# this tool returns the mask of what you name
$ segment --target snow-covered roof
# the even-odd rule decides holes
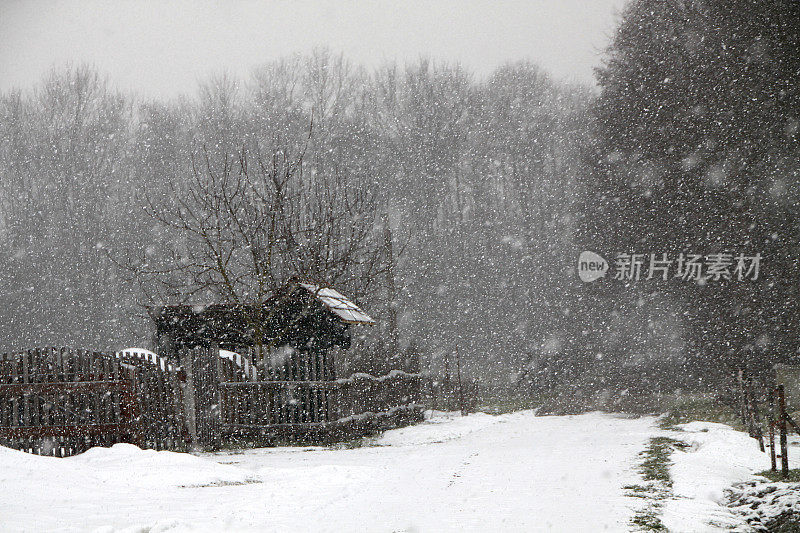
[[[355,304],[336,290],[331,288],[325,287],[322,288],[316,285],[304,283],[299,284],[313,295],[332,312],[336,314],[343,322],[355,324],[375,324],[375,320],[369,316]]]

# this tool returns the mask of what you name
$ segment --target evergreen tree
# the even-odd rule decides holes
[[[702,377],[746,364],[765,370],[773,363],[793,360],[797,356],[798,312],[798,240],[800,236],[800,87],[800,4],[794,1],[732,1],[636,0],[625,9],[603,67],[596,72],[602,92],[595,105],[597,142],[586,158],[591,170],[584,178],[587,195],[580,235],[582,246],[607,252],[669,253],[674,260],[679,253],[760,253],[763,258],[759,280],[688,283],[677,280],[641,282],[635,286],[647,296],[661,294],[680,304],[678,311],[688,328],[690,359],[686,370]],[[614,302],[618,293],[633,288],[605,287],[605,302]]]

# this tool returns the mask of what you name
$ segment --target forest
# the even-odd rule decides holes
[[[297,276],[341,289],[379,322],[374,328],[361,330],[355,351],[367,370],[396,353],[419,354],[423,370],[441,376],[458,352],[465,376],[494,397],[548,398],[564,410],[592,407],[591,398],[719,389],[742,365],[764,377],[774,363],[798,363],[800,264],[800,4],[794,1],[635,0],[625,8],[592,88],[556,80],[530,60],[510,63],[481,78],[460,66],[430,58],[368,70],[333,50],[320,48],[261,66],[244,80],[221,72],[199,83],[195,93],[162,102],[118,91],[103,73],[88,65],[57,66],[33,89],[0,94],[0,352],[54,344],[103,350],[152,345],[152,329],[142,306],[161,302],[256,302]],[[613,266],[618,254],[761,256],[758,279],[614,279],[613,272],[597,282],[582,283],[576,272],[581,251],[597,252]]]

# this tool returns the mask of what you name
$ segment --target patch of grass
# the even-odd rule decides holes
[[[659,516],[660,512],[660,508],[657,510],[650,508],[647,509],[639,512],[631,519],[631,524],[642,531],[668,531],[661,521]]]
[[[262,481],[254,479],[243,481],[218,481],[206,484],[186,485],[179,485],[178,488],[211,488],[215,487],[238,486],[253,484],[262,483]]]
[[[780,481],[789,482],[800,482],[800,469],[790,469],[788,473],[788,477],[784,478],[782,475],[780,470],[774,472],[770,470],[763,471],[756,474],[756,475],[764,477],[774,482]]]
[[[676,448],[684,448],[687,446],[684,442],[668,437],[653,437],[650,441],[647,448],[642,454],[645,458],[640,466],[639,470],[644,480],[662,483],[667,487],[671,487],[672,481],[669,474],[670,458],[672,451]]]
[[[659,499],[660,492],[658,488],[651,485],[627,485],[622,488],[627,491],[626,496],[647,499]]]
[[[630,485],[623,487],[629,497],[641,498],[647,501],[646,506],[638,511],[631,520],[631,525],[641,531],[668,531],[660,519],[663,503],[661,503],[672,495],[672,481],[669,471],[671,453],[676,449],[681,449],[687,447],[686,443],[672,438],[659,436],[651,438],[646,448],[640,454],[643,458],[638,470],[645,484]]]
[[[795,518],[788,518],[771,525],[768,531],[776,533],[800,533],[800,521]]]
[[[728,406],[710,396],[686,396],[675,400],[668,408],[666,414],[660,419],[660,426],[664,429],[676,430],[676,425],[695,421],[705,421],[725,424],[741,431],[746,430],[742,424],[739,415]]]
[[[653,487],[644,485],[627,485],[622,487],[625,490],[631,491],[635,493],[653,493]]]

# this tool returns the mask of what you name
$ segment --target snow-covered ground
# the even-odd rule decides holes
[[[663,434],[649,417],[635,419],[597,413],[574,416],[537,417],[531,411],[496,416],[435,414],[427,423],[388,432],[367,446],[350,449],[304,448],[268,448],[238,452],[194,455],[140,450],[130,445],[118,445],[65,459],[38,457],[0,447],[0,531],[149,531],[353,531],[376,532],[411,531],[625,531],[641,500],[627,496],[623,486],[640,482],[636,469],[640,453],[651,436]],[[677,531],[704,531],[710,518],[731,517],[719,504],[724,486],[764,467],[765,456],[754,452],[754,441],[723,426],[689,426],[685,435],[696,444],[692,450],[674,452],[674,490],[681,498],[666,503],[664,520]]]
[[[736,431],[725,425],[706,422],[694,422],[679,426],[682,431],[669,434],[689,444],[689,448],[685,450],[676,450],[671,457],[673,464],[670,470],[673,481],[673,498],[666,501],[661,522],[671,531],[684,532],[724,530],[743,525],[743,516],[720,504],[727,500],[725,492],[731,485],[752,479],[754,473],[768,470],[770,466],[769,456],[758,450],[757,442],[744,433]],[[792,438],[788,456],[791,468],[800,468],[800,448],[796,439]]]

